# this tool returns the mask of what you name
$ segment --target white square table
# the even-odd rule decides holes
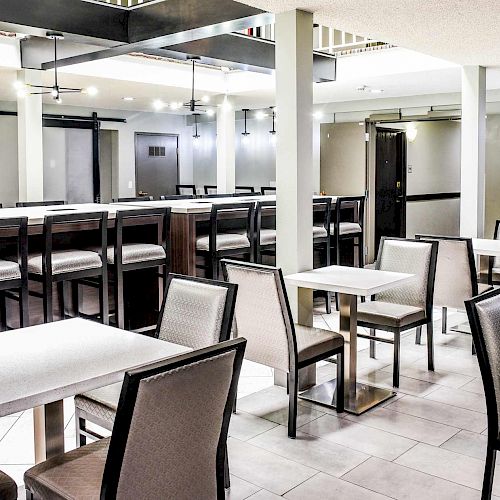
[[[51,457],[64,452],[64,432],[63,399],[84,392],[122,381],[126,370],[165,359],[192,350],[186,347],[78,318],[4,332],[0,336],[0,379],[2,383],[0,394],[0,417],[21,411],[34,408],[35,459],[37,463]]]
[[[285,284],[303,288],[338,293],[340,316],[340,333],[349,344],[349,353],[345,361],[345,411],[359,415],[397,394],[393,391],[357,382],[357,297],[367,297],[401,285],[412,279],[414,275],[376,270],[343,266],[331,266],[285,276]],[[332,380],[316,386],[300,394],[300,398],[331,407],[336,407],[335,394],[336,381]]]

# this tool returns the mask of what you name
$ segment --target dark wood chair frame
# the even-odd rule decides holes
[[[112,199],[113,203],[118,203],[135,202],[150,201],[154,201],[154,200],[153,196],[140,196],[138,197],[128,197],[118,198]]]
[[[19,266],[21,277],[18,279],[4,280],[0,281],[0,331],[7,330],[6,298],[10,298],[19,302],[19,316],[21,328],[29,326],[29,308],[27,263],[28,255],[28,240],[27,233],[28,217],[0,219],[0,238],[16,239],[17,246],[16,261]],[[11,294],[12,291],[17,291],[18,295]]]
[[[51,201],[47,201],[21,202],[16,202],[16,207],[39,207],[48,206],[61,205],[65,205],[66,203],[65,201],[61,200],[55,200]]]
[[[226,193],[222,194],[205,194],[199,195],[199,198],[205,199],[216,198],[229,198],[234,197],[234,194],[232,193]]]
[[[238,197],[242,198],[245,197],[258,196],[262,196],[261,192],[255,191],[253,192],[237,192],[232,194],[233,197]]]
[[[252,186],[243,186],[239,185],[241,186],[235,186],[235,194],[240,195],[244,194],[244,195],[248,194],[255,193],[255,188]]]
[[[161,201],[176,200],[195,199],[196,197],[196,195],[183,195],[177,194],[179,195],[161,195],[160,198]]]
[[[182,195],[181,190],[182,189],[189,189],[193,192],[189,193],[194,197],[196,196],[196,186],[193,184],[177,184],[176,187],[176,194],[178,195]]]
[[[482,500],[491,500],[497,450],[500,450],[499,425],[499,417],[497,403],[497,397],[495,389],[495,378],[498,378],[498,373],[493,373],[488,352],[485,343],[482,329],[476,307],[477,303],[496,297],[500,296],[500,289],[491,290],[464,302],[471,328],[473,343],[475,347],[483,383],[487,412],[488,427],[486,460],[481,497]]]
[[[92,213],[68,214],[45,216],[43,231],[44,244],[42,250],[42,275],[31,273],[27,274],[31,280],[43,283],[44,322],[53,322],[53,296],[52,283],[62,284],[66,281],[73,281],[73,307],[75,315],[79,316],[79,304],[78,281],[88,278],[99,278],[99,307],[102,324],[109,324],[108,277],[106,253],[107,248],[108,212],[94,212]],[[58,226],[64,226],[64,232],[68,232],[68,228],[74,226],[76,231],[94,230],[97,224],[100,235],[100,252],[102,263],[102,267],[56,274],[52,274],[53,235],[58,232]],[[62,316],[65,316],[63,299],[61,305]],[[64,293],[59,293],[61,300]],[[40,296],[34,292],[34,296]]]
[[[124,302],[124,280],[123,275],[125,272],[142,269],[158,267],[162,267],[163,271],[162,276],[165,284],[170,267],[170,230],[171,210],[169,206],[166,208],[147,208],[140,210],[120,210],[116,212],[115,233],[114,258],[114,264],[107,263],[113,275],[115,303],[115,310],[116,326],[123,329],[125,325]],[[123,263],[123,243],[124,231],[127,227],[153,225],[157,225],[156,240],[154,244],[162,246],[165,252],[165,258],[159,259],[141,261],[127,264]]]
[[[196,254],[204,256],[209,261],[209,265],[202,268],[206,269],[208,267],[212,279],[218,279],[219,275],[219,261],[224,258],[229,257],[243,257],[248,255],[249,260],[253,262],[254,256],[254,222],[255,202],[236,202],[230,203],[216,204],[212,205],[210,216],[209,249],[208,251],[196,249]],[[236,214],[245,210],[247,211],[246,220],[246,232],[249,242],[249,247],[230,249],[217,250],[218,223],[222,215],[230,213]]]
[[[204,194],[207,195],[212,194],[216,194],[214,193],[210,193],[210,191],[217,190],[217,186],[215,185],[204,185]]]
[[[255,238],[254,242],[255,252],[255,262],[262,265],[262,255],[268,253],[275,255],[276,249],[276,243],[272,243],[263,245],[260,242],[260,236],[262,228],[262,216],[269,212],[273,215],[276,213],[276,201],[257,201],[255,211]]]
[[[380,325],[362,321],[357,322],[358,325],[370,329],[370,335],[358,333],[358,337],[370,340],[370,357],[375,358],[375,341],[393,344],[394,350],[393,387],[399,387],[400,369],[400,337],[402,332],[425,325],[427,329],[428,370],[434,371],[433,319],[433,302],[435,275],[437,260],[438,242],[434,241],[424,241],[431,245],[431,255],[428,272],[425,315],[425,318],[414,322],[399,328],[385,325]],[[391,237],[382,237],[380,243],[377,259],[375,265],[375,269],[380,269],[380,261],[385,241],[396,240],[423,243],[422,240]],[[376,329],[394,333],[393,340],[376,336]],[[375,294],[370,298],[375,301]]]
[[[265,187],[261,187],[261,191],[262,195],[271,195],[276,194],[276,187],[272,187],[269,186]],[[267,194],[266,192],[267,190]]]
[[[299,384],[299,370],[305,368],[318,362],[332,357],[337,356],[336,363],[337,367],[336,390],[337,412],[341,414],[344,410],[344,344],[339,348],[333,349],[320,355],[299,362],[298,357],[298,351],[295,330],[293,319],[285,286],[282,270],[277,267],[272,270],[276,282],[280,304],[283,312],[283,318],[287,332],[290,372],[289,370],[287,381],[287,389],[289,397],[288,428],[288,435],[291,439],[296,437],[297,419],[298,390]],[[226,265],[242,265],[241,262],[225,259],[221,261],[225,281],[229,280]],[[244,267],[271,272],[269,266],[253,263],[244,263]],[[232,411],[236,412],[236,404]]]
[[[488,276],[487,280],[488,284],[493,285],[493,270],[495,257],[491,256],[490,255],[488,262]],[[494,235],[494,239],[496,240],[498,239],[500,224],[500,220],[496,220],[495,225]]]

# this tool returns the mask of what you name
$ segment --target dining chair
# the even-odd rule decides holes
[[[490,255],[488,263],[488,284],[493,286],[494,282],[494,275],[500,275],[500,258],[491,256]],[[500,239],[500,220],[496,220],[494,234],[493,239],[496,240]]]
[[[255,193],[255,188],[252,186],[235,186],[235,194],[241,195],[242,194],[248,194]]]
[[[58,215],[46,215],[44,220],[42,252],[29,253],[27,265],[29,279],[43,284],[43,292],[41,296],[43,300],[44,318],[45,323],[53,321],[53,284],[58,284],[61,315],[65,316],[64,297],[62,286],[64,282],[73,281],[73,304],[74,312],[78,315],[79,308],[78,299],[78,281],[83,279],[97,278],[99,285],[99,315],[103,324],[109,324],[108,281],[107,259],[100,256],[106,255],[107,243],[107,212],[92,212],[90,213],[69,213]],[[89,249],[90,241],[95,247],[95,251]],[[72,234],[80,239],[75,240],[67,236]],[[39,293],[31,292],[31,294],[40,297]],[[66,234],[64,238],[60,237],[62,233]]]
[[[162,307],[154,334],[155,338],[191,348],[197,349],[228,340],[230,336],[236,298],[237,286],[229,283],[200,278],[169,274],[167,278]],[[75,396],[75,417],[77,446],[85,446],[87,438],[99,439],[103,436],[87,428],[87,421],[111,431],[114,423],[121,387],[121,383],[108,386]]]
[[[266,187],[261,187],[260,192],[261,190],[262,195],[275,195],[276,193],[276,187],[272,187],[268,186]]]
[[[370,357],[375,358],[375,341],[394,344],[393,387],[399,387],[400,357],[400,333],[426,324],[427,333],[428,369],[434,371],[434,355],[432,314],[438,245],[437,241],[427,241],[382,237],[380,243],[375,269],[379,270],[405,273],[414,275],[411,281],[384,292],[372,296],[371,301],[359,304],[357,314],[357,325],[370,329],[370,335],[358,333],[358,337],[370,339]],[[376,336],[376,329],[393,333],[393,340]]]
[[[18,488],[16,482],[8,475],[2,471],[0,471],[0,500],[17,500],[18,496]]]
[[[442,312],[442,333],[447,334],[447,307],[464,310],[464,301],[492,289],[490,285],[478,283],[472,239],[460,237],[424,235],[416,235],[414,239],[425,241],[437,241],[439,245],[437,260],[433,302],[434,306],[440,307]],[[420,345],[421,327],[417,328],[416,343]]]
[[[255,262],[261,264],[263,255],[271,255],[275,257],[276,253],[276,201],[257,201],[255,211]]]
[[[213,194],[217,194],[217,186],[215,185],[204,185],[204,194],[206,195]]]
[[[154,200],[153,196],[141,196],[137,197],[125,197],[112,199],[113,203],[120,203],[135,202],[152,201]]]
[[[243,337],[247,340],[246,359],[288,373],[288,392],[289,396],[288,421],[288,435],[291,439],[296,437],[299,370],[337,355],[337,382],[336,386],[337,412],[344,412],[344,339],[340,334],[325,330],[294,324],[281,269],[274,267],[225,259],[221,261],[225,280],[238,285],[233,333],[234,337]]]
[[[229,198],[234,197],[234,193],[225,193],[221,194],[213,193],[211,194],[205,194],[199,195],[199,198],[205,199],[216,198]]]
[[[16,207],[37,207],[50,206],[65,205],[65,201],[59,200],[53,200],[51,201],[36,201],[16,202]]]
[[[482,379],[486,403],[488,427],[487,432],[487,449],[481,500],[491,500],[497,450],[500,450],[500,430],[499,425],[500,409],[500,289],[496,289],[467,300],[465,305],[468,316]]]
[[[178,195],[161,195],[160,198],[161,201],[172,200],[176,200],[195,199],[197,195],[187,194],[180,194]]]
[[[239,338],[128,371],[125,375],[111,438],[104,439],[55,457],[32,467],[23,475],[28,499],[53,500],[57,498],[114,499],[147,499],[160,498],[165,500],[225,498],[225,481],[228,474],[226,445],[232,405],[236,397],[237,383],[241,369],[246,341]]]
[[[19,319],[21,328],[29,326],[28,274],[27,266],[28,246],[27,230],[28,220],[25,216],[21,218],[16,218],[0,219],[0,238],[2,249],[2,255],[0,258],[0,331],[5,331],[8,327],[7,323],[6,302],[6,297],[19,302]]]
[[[189,195],[196,196],[196,186],[193,184],[177,184],[176,187],[176,194],[179,195]]]
[[[235,257],[246,259],[253,262],[254,256],[254,218],[255,202],[235,202],[231,203],[212,204],[211,210],[208,235],[201,235],[196,238],[196,254],[203,259],[205,263],[197,267],[207,270],[211,278],[218,279],[219,273],[219,263],[222,258]]]

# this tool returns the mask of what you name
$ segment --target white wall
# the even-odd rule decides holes
[[[486,132],[486,168],[485,203],[485,230],[484,234],[485,238],[489,238],[493,237],[495,225],[495,221],[500,218],[500,119],[500,115],[494,115],[488,114]]]
[[[59,128],[45,127],[43,130],[43,144],[44,186],[44,200],[66,200],[66,129]]]
[[[0,202],[4,206],[14,206],[16,201],[18,201],[18,187],[19,183],[18,178],[18,161],[17,138],[17,117],[13,116],[0,116],[0,152],[1,156],[0,165],[1,178],[0,187]]]

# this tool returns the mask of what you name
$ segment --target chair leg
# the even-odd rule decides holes
[[[107,325],[109,324],[109,307],[108,284],[108,278],[107,271],[102,274],[101,281],[99,291],[99,301],[101,320],[102,324]],[[121,285],[122,307],[122,312],[124,315],[123,299],[123,272],[122,275]],[[124,325],[124,316],[122,318],[122,322]]]
[[[52,282],[46,278],[43,283],[43,295],[44,317],[44,322],[46,323],[53,322],[53,295]]]
[[[420,326],[419,325],[416,329],[416,333],[415,344],[420,345],[421,343],[422,327]]]
[[[369,353],[371,358],[375,359],[376,355],[376,344],[375,340],[370,340]],[[371,336],[375,336],[376,334],[376,329],[371,328],[369,334]]]
[[[442,333],[445,334],[447,333],[447,307],[442,307]]]
[[[230,486],[230,477],[228,459],[227,443],[225,447],[224,466],[224,488],[229,490]]]
[[[211,258],[211,269],[212,279],[217,280],[218,278],[218,271],[219,263],[216,255],[213,255]]]
[[[66,319],[66,313],[65,306],[66,308],[65,299],[65,282],[58,282],[57,285],[57,294],[60,310],[60,315],[61,319]]]
[[[80,305],[79,284],[77,280],[73,280],[71,283],[72,302],[73,314],[75,317],[79,317],[80,313]]]
[[[477,355],[477,354],[474,342],[472,339],[472,354],[473,356]]]
[[[393,378],[393,387],[399,387],[400,371],[400,332],[394,332],[394,355]]]
[[[337,354],[336,360],[337,362],[337,367],[336,390],[336,410],[338,414],[344,412],[344,366],[344,352]]]
[[[115,298],[115,312],[116,326],[119,328],[124,329],[125,325],[124,318],[124,305],[123,282],[123,273],[121,270],[115,269],[115,274],[114,278],[115,288],[114,294]]]
[[[433,324],[430,320],[427,324],[427,340],[428,362],[428,370],[430,371],[434,371],[434,356],[433,333]]]
[[[362,232],[358,238],[358,264],[360,268],[364,268],[364,239],[363,234]]]
[[[483,483],[481,498],[481,500],[490,500],[492,495],[492,491],[494,475],[496,458],[496,450],[488,446],[487,451],[485,467]]]
[[[26,489],[26,500],[32,500],[34,499],[33,494],[30,490]]]
[[[1,292],[0,293],[0,331],[3,331],[2,332],[7,330],[7,323],[6,306],[6,302],[5,293]]]
[[[292,369],[288,375],[289,401],[288,428],[288,437],[295,439],[296,437],[297,415],[298,384],[298,369]]]
[[[75,415],[76,437],[76,446],[78,447],[85,446],[86,444],[86,436],[80,431],[86,431],[86,421],[84,418],[80,417],[80,413],[78,409],[75,409]]]
[[[335,297],[336,311],[339,311],[339,304],[338,293],[335,293]]]
[[[26,283],[21,287],[20,292],[19,303],[20,325],[21,327],[25,327],[29,326],[29,297],[28,284]]]

